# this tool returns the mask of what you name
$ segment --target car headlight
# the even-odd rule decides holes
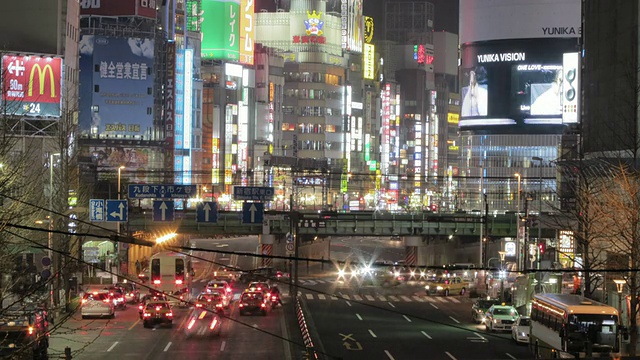
[[[496,320],[495,318],[493,321],[494,324],[497,324],[498,322],[497,318]]]
[[[427,284],[425,287],[425,290],[429,290],[430,288],[429,284],[428,286]]]
[[[520,336],[525,337],[528,335],[524,332],[520,332],[519,335]]]
[[[443,287],[441,286],[437,286],[436,290],[437,289],[439,291],[443,290]]]

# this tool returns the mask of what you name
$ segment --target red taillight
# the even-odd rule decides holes
[[[180,300],[183,300],[184,298],[185,297],[181,295],[180,298]]]
[[[239,304],[239,307],[244,307],[244,304]]]
[[[154,284],[161,284],[161,280],[154,280]]]
[[[108,303],[111,301],[108,299],[104,299],[103,301],[104,303]]]
[[[277,297],[276,299],[276,296],[273,296],[271,297],[272,301],[276,301]]]
[[[165,315],[168,317],[172,317],[173,315],[173,313],[171,312],[169,312]]]
[[[178,280],[175,281],[176,286],[177,285],[179,285],[183,284],[183,280],[178,279]]]
[[[257,291],[261,291],[261,288],[259,287],[258,286]]]
[[[266,307],[266,305],[267,304],[263,303],[262,302],[261,307]]]
[[[193,326],[194,325],[196,320],[194,319],[192,319],[189,323],[187,327],[187,329],[189,329],[190,330]]]
[[[221,308],[222,306],[222,304],[216,304],[216,308],[217,307]]]
[[[160,305],[159,307],[158,305],[155,309],[157,310],[155,311],[160,311],[161,309]]]
[[[210,327],[210,329],[214,329],[217,323],[217,319],[214,319],[211,324]]]
[[[141,310],[143,310],[144,306],[143,308],[143,305],[139,305],[138,309]]]
[[[211,299],[207,299],[207,302],[211,302]]]
[[[144,315],[142,316],[146,317],[150,317],[151,315],[151,314],[146,312],[142,314]]]
[[[202,304],[198,303],[197,302],[196,307],[202,307]]]
[[[28,326],[28,333],[29,335],[33,335],[34,333],[34,328],[30,326],[29,328]]]
[[[133,297],[134,295],[134,293],[130,293],[129,296]]]

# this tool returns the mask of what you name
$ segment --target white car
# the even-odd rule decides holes
[[[525,316],[519,316],[512,328],[512,337],[516,342],[520,344],[520,343],[529,344],[529,338],[531,321],[529,317]]]
[[[513,306],[501,304],[503,305],[492,305],[489,309],[485,314],[485,322],[486,330],[495,331],[511,331],[514,324],[518,316],[516,309]]]
[[[110,296],[108,292],[91,292],[84,295],[81,302],[81,317],[84,319],[90,316],[96,316],[101,317],[106,316],[111,318],[115,318],[115,308],[112,297]]]

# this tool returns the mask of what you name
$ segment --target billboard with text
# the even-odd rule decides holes
[[[254,0],[241,0],[241,8],[240,33],[240,45],[239,49],[240,55],[240,62],[249,65],[253,65],[254,61],[254,51],[255,29],[255,16],[254,12],[255,6]]]
[[[215,59],[236,61],[240,60],[239,48],[240,42],[240,0],[207,0],[202,3],[203,15],[203,21],[201,25],[202,36],[201,55],[201,59]]]
[[[153,91],[155,74],[154,69],[154,39],[120,38],[92,35],[83,35],[80,44],[80,86],[81,92],[79,125],[82,133],[96,136],[101,134],[130,136],[150,134],[153,126]]]
[[[4,55],[2,59],[2,99],[3,113],[22,116],[47,116],[60,117],[61,98],[62,59],[50,57]]]
[[[150,18],[156,18],[158,1],[154,0],[80,0],[80,12],[81,16],[138,16]]]

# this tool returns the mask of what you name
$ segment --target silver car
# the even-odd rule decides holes
[[[530,330],[531,321],[529,317],[525,316],[519,316],[512,328],[512,338],[519,344],[529,344],[529,340]]]
[[[84,295],[82,299],[81,310],[81,315],[83,319],[92,316],[115,318],[115,308],[112,297],[110,296],[108,292],[91,292]]]

